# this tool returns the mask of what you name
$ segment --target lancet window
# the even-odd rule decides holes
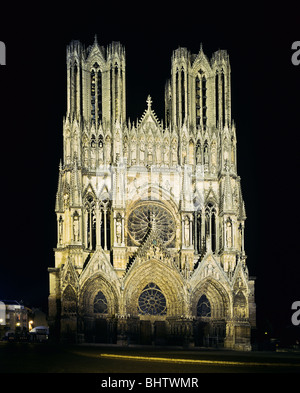
[[[203,71],[201,70],[200,70],[195,80],[195,106],[196,122],[196,126],[200,126],[204,129],[206,129],[207,121],[207,81]]]
[[[96,201],[92,194],[88,194],[85,200],[85,205],[84,203],[85,211],[85,244],[87,249],[91,250],[95,250],[97,246],[101,246],[105,250],[109,250],[111,245],[110,216],[110,202],[107,200],[100,201]]]
[[[114,114],[114,120],[118,118],[119,109],[118,104],[119,97],[118,96],[118,92],[119,74],[119,70],[117,62],[115,64],[111,66],[110,75],[111,86],[110,90],[111,96],[111,111],[112,117]]]
[[[179,83],[180,75],[178,70],[177,69],[176,76],[176,114],[178,125],[181,125],[179,124],[180,104],[180,98]]]
[[[85,222],[86,226],[85,237],[85,242],[86,248],[91,249],[89,250],[94,250],[96,245],[96,218],[95,205],[95,201],[92,195],[88,195],[85,202]]]
[[[182,69],[181,74],[181,123],[185,122],[184,121],[185,115],[185,76],[184,69]]]
[[[105,200],[100,202],[99,217],[99,231],[100,233],[99,240],[101,247],[105,250],[109,250],[111,246],[111,232],[110,227],[111,229],[110,208],[110,204],[108,200]]]
[[[210,241],[212,251],[215,252],[216,250],[216,209],[214,205],[210,202],[209,202],[206,207],[205,212],[205,229],[206,241]]]
[[[177,125],[180,126],[183,124],[186,113],[185,109],[186,103],[185,87],[186,83],[186,77],[184,67],[183,69],[183,66],[181,70],[177,69],[176,76],[176,109]]]
[[[201,112],[201,99],[200,84],[201,86],[200,78],[198,75],[196,78],[195,85],[196,83],[195,99],[195,103],[196,121],[196,126],[198,126],[200,125],[201,115],[200,110]]]
[[[202,216],[201,211],[196,211],[196,223],[195,228],[196,240],[195,242],[196,252],[199,254],[204,252],[204,240],[202,231]]]
[[[119,74],[117,63],[115,66],[115,71],[114,69],[115,75],[115,106],[115,118],[118,118],[119,109],[118,104],[118,72]]]
[[[94,122],[95,120],[95,116],[96,110],[95,105],[96,107],[96,75],[94,70],[92,70],[91,73],[91,117]]]
[[[102,118],[102,75],[100,69],[97,73],[97,104],[98,114],[97,112],[98,118],[98,124],[101,122]]]
[[[98,125],[102,118],[102,76],[101,72],[97,63],[95,63],[91,71],[91,118],[94,123],[97,118]]]
[[[222,125],[224,128],[225,124],[225,82],[224,73],[222,69],[221,78],[222,94]]]
[[[74,94],[73,92],[74,96],[73,98],[74,100],[74,110],[76,113],[77,105],[77,88],[78,90],[77,84],[78,70],[77,65],[75,62],[74,69],[74,80],[73,78],[74,82]]]
[[[219,120],[219,83],[218,76],[219,78],[218,71],[216,72],[215,81],[215,102],[216,120],[216,127],[218,126]]]
[[[204,210],[199,210],[195,212],[195,249],[198,254],[204,254],[207,250],[210,245],[212,252],[216,252],[217,248],[217,217],[215,205],[209,201]]]
[[[225,78],[223,68],[220,72],[216,71],[215,82],[215,97],[216,119],[216,126],[221,123],[223,123],[220,125],[224,126],[225,124]]]
[[[209,145],[207,140],[205,140],[203,148],[203,156],[204,170],[207,171],[208,171],[209,167],[210,159],[209,149]]]

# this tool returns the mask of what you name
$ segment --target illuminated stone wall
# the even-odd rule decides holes
[[[171,79],[166,84],[165,102],[166,108],[165,124],[158,120],[153,109],[151,97],[147,98],[145,111],[135,124],[126,120],[125,83],[125,49],[118,43],[113,43],[106,49],[100,46],[95,38],[94,44],[86,49],[79,41],[73,41],[67,49],[68,106],[63,125],[64,155],[60,164],[55,210],[57,217],[57,246],[55,250],[55,267],[50,267],[49,322],[53,331],[64,340],[74,340],[104,342],[177,343],[202,346],[215,346],[251,350],[250,331],[255,325],[254,281],[249,278],[244,245],[244,231],[246,216],[236,158],[236,129],[231,117],[230,72],[229,58],[226,51],[217,51],[209,61],[201,47],[198,55],[192,55],[185,47],[174,51],[171,63]]]

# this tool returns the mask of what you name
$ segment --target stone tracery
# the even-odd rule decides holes
[[[60,167],[55,209],[57,216],[57,247],[55,251],[55,268],[49,268],[50,280],[49,313],[51,326],[61,326],[61,338],[72,330],[78,340],[122,340],[126,335],[132,340],[143,340],[141,331],[150,323],[152,331],[166,331],[165,341],[187,340],[198,345],[211,345],[206,337],[217,337],[217,344],[236,349],[250,349],[249,332],[255,323],[254,282],[248,275],[244,243],[244,232],[246,215],[236,163],[236,129],[231,117],[230,79],[230,66],[227,52],[222,50],[215,52],[210,60],[205,56],[202,45],[197,55],[193,55],[185,48],[179,48],[172,53],[171,78],[166,84],[165,97],[165,125],[156,118],[151,97],[146,98],[147,107],[140,119],[135,122],[126,121],[125,50],[120,43],[114,42],[105,50],[96,40],[87,50],[79,41],[73,41],[67,48],[67,112],[64,122],[64,159]]]

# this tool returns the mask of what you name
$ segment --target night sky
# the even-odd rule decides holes
[[[296,21],[296,10],[270,7],[265,3],[257,8],[244,6],[237,10],[221,9],[215,5],[209,10],[203,8],[201,2],[191,2],[186,12],[182,4],[174,13],[169,9],[162,11],[152,3],[139,3],[139,8],[127,6],[126,11],[115,4],[109,11],[92,7],[89,14],[73,4],[71,12],[67,7],[63,15],[61,8],[28,7],[6,10],[1,19],[7,20],[0,27],[0,40],[5,42],[7,50],[7,65],[0,68],[0,128],[1,134],[2,236],[0,282],[0,299],[23,300],[26,305],[40,306],[47,310],[48,283],[47,268],[55,266],[53,249],[56,245],[55,197],[57,186],[59,161],[62,156],[62,126],[66,108],[66,47],[72,39],[78,39],[87,46],[93,43],[96,33],[100,45],[106,46],[113,41],[120,41],[126,48],[126,75],[127,117],[134,121],[144,113],[148,93],[152,98],[152,107],[160,120],[164,118],[164,85],[170,76],[172,51],[181,46],[186,47],[193,53],[198,53],[202,42],[204,53],[210,58],[213,52],[219,49],[226,49],[230,55],[232,92],[232,114],[237,130],[238,173],[241,178],[247,216],[245,235],[245,248],[250,276],[256,276],[256,297],[258,324],[261,329],[273,329],[274,335],[291,325],[291,304],[300,299],[299,220],[299,149],[298,145],[299,121],[299,90],[300,68],[291,64],[292,43],[300,39]]]

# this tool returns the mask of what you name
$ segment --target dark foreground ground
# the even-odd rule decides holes
[[[124,347],[97,345],[56,345],[48,343],[14,343],[0,342],[0,373],[148,373],[235,373],[300,373],[300,352],[244,352],[209,350],[186,350],[178,348]]]

